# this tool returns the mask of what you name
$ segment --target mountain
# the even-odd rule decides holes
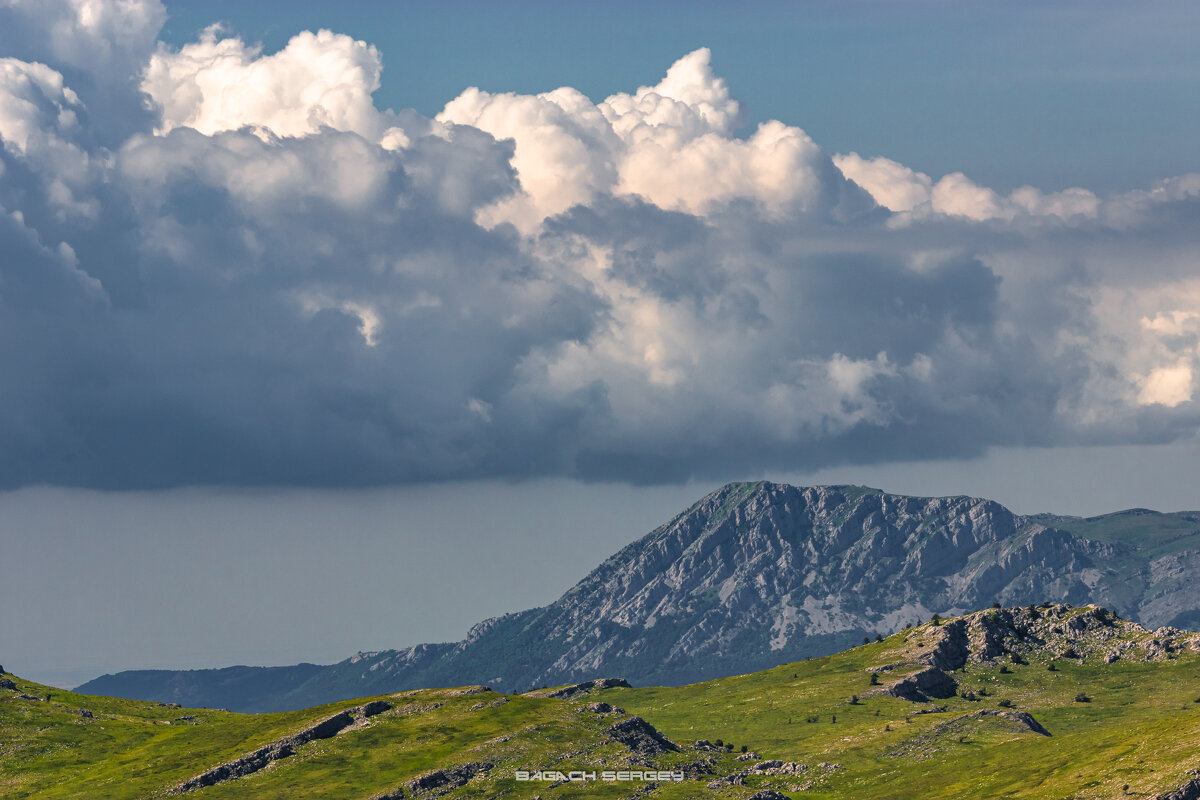
[[[0,782],[12,800],[132,800],[151,797],[358,800],[458,800],[502,796],[516,800],[574,797],[757,800],[817,797],[839,800],[994,798],[1140,797],[1149,800],[1198,800],[1200,792],[1194,745],[1200,733],[1196,677],[1200,670],[1200,635],[1166,627],[1149,631],[1098,606],[1047,605],[991,609],[907,628],[878,642],[773,669],[679,687],[630,688],[624,681],[608,680],[509,695],[480,686],[411,690],[282,713],[251,715],[70,693],[0,674]]]
[[[917,498],[852,486],[801,487],[761,482],[728,484],[608,559],[553,604],[480,622],[460,641],[362,654],[312,673],[277,672],[278,689],[252,697],[220,671],[194,671],[181,683],[172,672],[107,675],[78,687],[83,691],[255,711],[284,709],[408,688],[482,682],[508,691],[620,673],[636,683],[676,685],[831,653],[936,614],[951,615],[996,602],[1014,606],[1053,601],[1102,604],[1147,625],[1190,625],[1200,620],[1200,513],[1164,514],[1138,509],[1092,518],[1017,515],[993,501],[967,497]]]

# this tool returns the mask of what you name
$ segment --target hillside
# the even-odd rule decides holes
[[[331,800],[596,797],[717,798],[769,800],[804,798],[1105,798],[1120,796],[1181,800],[1200,796],[1193,745],[1200,733],[1200,635],[1164,628],[1152,632],[1096,607],[1047,606],[1036,608],[999,608],[906,629],[881,641],[770,670],[681,687],[624,688],[611,682],[510,696],[479,687],[411,691],[280,714],[248,715],[74,694],[6,676],[0,679],[0,793],[24,800],[106,797],[284,798],[310,796]],[[631,770],[682,773],[682,777],[620,782],[519,781],[516,770],[558,772]]]
[[[314,672],[309,665],[275,673],[277,689],[259,694],[245,683],[262,679],[260,671],[124,673],[91,681],[80,690],[253,711],[290,709],[350,697],[429,686],[483,683],[508,691],[579,680],[598,674],[621,674],[640,684],[678,684],[766,668],[783,662],[831,653],[936,613],[951,615],[997,602],[1012,605],[1044,602],[1099,603],[1150,626],[1191,624],[1200,618],[1200,513],[1166,514],[1137,510],[1087,519],[1049,515],[1021,516],[990,500],[966,497],[916,498],[851,486],[799,487],[763,482],[732,484],[713,492],[666,524],[612,556],[551,605],[487,620],[475,626],[461,642],[361,654]]]

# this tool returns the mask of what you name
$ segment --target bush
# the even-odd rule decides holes
[[[1054,662],[1050,662],[1047,667],[1048,672],[1049,671],[1057,671],[1057,668]]]
[[[877,642],[882,642],[883,638],[881,634],[877,633],[874,641]]]
[[[992,605],[993,610],[994,609],[1001,609],[1002,607],[1000,603],[995,601]]]
[[[880,685],[880,681],[877,673],[873,672],[870,675],[870,679],[869,683],[874,686],[876,685]]]
[[[1007,665],[1002,664],[999,669],[999,674],[1011,674],[1011,671]]]
[[[962,698],[969,701],[976,701],[977,697],[974,691],[967,690],[961,693]]]
[[[865,636],[864,635],[862,645],[866,645],[870,643],[870,641],[869,637]]]
[[[1014,708],[1014,702],[1007,698],[999,700],[997,704],[1001,707],[1006,708]]]
[[[740,749],[741,754],[742,753],[746,753],[748,750],[748,746],[746,745],[742,745]]]
[[[724,743],[723,740],[719,738],[715,740],[714,744],[718,747],[724,747]]]
[[[941,625],[941,618],[939,614],[935,613],[931,616],[931,621],[935,627]]]
[[[1072,646],[1068,646],[1063,653],[1063,657],[1073,659],[1080,658],[1078,651]]]
[[[1091,698],[1086,694],[1081,692],[1075,696],[1074,701],[1082,703],[1090,702]]]
[[[981,687],[978,691],[978,695],[985,697],[990,695],[986,687]]]

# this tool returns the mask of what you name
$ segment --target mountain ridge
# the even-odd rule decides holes
[[[920,498],[849,485],[802,487],[761,481],[732,483],[705,496],[661,526],[611,555],[552,604],[482,620],[460,641],[359,654],[311,674],[274,695],[246,704],[243,698],[211,691],[201,678],[188,690],[159,681],[133,681],[129,673],[101,677],[80,687],[80,691],[136,694],[149,699],[270,710],[401,689],[480,682],[513,690],[619,673],[638,683],[682,684],[834,652],[875,635],[885,635],[936,613],[951,615],[998,602],[1017,606],[1050,600],[1079,604],[1096,602],[1153,626],[1200,623],[1200,513],[1165,514],[1138,509],[1090,518],[1016,514],[992,500],[963,496]]]

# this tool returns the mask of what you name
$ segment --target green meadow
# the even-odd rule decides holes
[[[802,798],[1076,798],[1155,797],[1192,780],[1200,737],[1200,656],[1181,633],[1175,646],[1161,647],[1160,636],[1127,624],[1090,645],[1091,631],[988,659],[973,659],[949,673],[958,686],[955,696],[921,702],[890,696],[888,686],[925,668],[948,623],[925,624],[835,655],[683,687],[613,688],[555,700],[543,692],[508,696],[481,689],[419,690],[381,696],[390,708],[326,738],[304,743],[259,771],[173,796],[176,786],[222,763],[250,754],[346,709],[361,707],[367,698],[287,713],[252,715],[77,694],[8,676],[15,688],[0,690],[0,796],[7,798],[148,798],[159,797],[362,800],[383,796],[473,798],[749,797],[765,790]],[[651,770],[686,770],[684,782],[517,781],[516,770]],[[648,754],[612,737],[609,728],[632,715],[640,716],[680,747],[679,751]],[[481,762],[492,766],[457,785],[414,789],[406,784],[433,771]],[[789,763],[775,774],[754,767],[769,758]],[[1049,735],[1032,729],[1017,712],[1028,713]],[[1121,656],[1108,664],[1104,653],[1122,644]],[[1063,625],[1082,610],[1059,610]],[[593,705],[601,701],[626,710],[624,714]]]

